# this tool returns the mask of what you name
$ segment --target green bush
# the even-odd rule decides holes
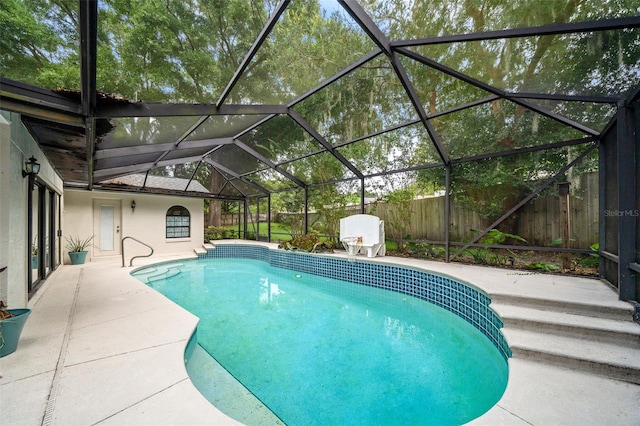
[[[464,253],[468,254],[474,259],[474,263],[479,264],[489,264],[489,260],[490,252],[485,248],[469,248],[464,251]]]
[[[599,253],[598,255],[599,247],[599,243],[593,243],[590,247],[593,252],[583,259],[579,260],[578,264],[584,267],[599,267]]]
[[[425,258],[443,258],[447,250],[443,247],[432,244],[426,243],[408,243],[406,249],[407,253],[412,257]]]
[[[332,252],[333,244],[329,241],[324,241],[316,234],[307,234],[294,237],[289,241],[284,241],[278,246],[287,250],[297,250],[309,252],[323,252],[328,251]]]
[[[589,257],[581,258],[578,262],[579,265],[585,267],[594,268],[599,266],[599,258],[597,257],[592,257],[590,254]]]
[[[547,272],[555,272],[560,270],[560,268],[558,265],[541,262],[533,262],[528,265],[530,269],[546,271]]]
[[[237,238],[237,234],[236,230],[220,227],[210,226],[205,229],[204,234],[204,242],[208,242],[212,240],[230,239]]]
[[[394,241],[387,241],[389,240],[385,241],[385,247],[387,252],[393,252],[398,250],[398,246],[396,242]]]
[[[468,248],[463,252],[473,258],[476,264],[499,265],[506,265],[509,261],[509,255],[503,253],[499,250],[491,249],[483,247],[478,247],[476,248]],[[525,239],[517,235],[502,232],[497,229],[491,229],[479,239],[479,243],[488,245],[499,244],[503,244],[510,239],[518,242],[527,243]],[[505,250],[514,258],[516,257],[514,252],[509,249]],[[477,229],[470,229],[475,234],[482,232]]]
[[[492,245],[493,244],[503,244],[507,239],[511,239],[519,242],[528,243],[525,239],[517,235],[502,232],[497,229],[491,229],[482,236],[479,241],[482,244]],[[482,232],[477,229],[470,229],[475,234]]]

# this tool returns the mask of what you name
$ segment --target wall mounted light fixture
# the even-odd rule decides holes
[[[25,167],[22,173],[23,178],[28,176],[30,177],[34,177],[38,174],[40,169],[40,165],[35,158],[36,157],[31,156],[26,162],[25,160]]]
[[[132,200],[130,205],[132,212],[133,213],[134,213],[136,206],[135,200]]]

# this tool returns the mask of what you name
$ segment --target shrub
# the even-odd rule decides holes
[[[590,247],[593,252],[586,257],[580,260],[578,264],[584,267],[599,267],[599,253],[598,255],[599,247],[599,243],[593,243]]]
[[[444,247],[433,245],[435,244],[423,243],[408,243],[406,249],[406,250],[410,256],[421,258],[441,258],[445,256],[446,250]]]
[[[530,269],[546,271],[547,272],[555,272],[560,270],[560,268],[558,265],[541,262],[533,262],[528,265]]]
[[[234,230],[222,227],[209,226],[205,229],[204,234],[204,242],[208,242],[212,240],[216,240],[237,238],[236,231]]]
[[[330,242],[322,241],[317,234],[307,234],[294,237],[290,241],[286,241],[280,244],[279,247],[289,250],[298,250],[310,252],[332,251],[333,244]]]
[[[474,259],[474,263],[479,264],[489,264],[489,258],[490,252],[485,248],[469,248],[464,251],[464,253],[468,254]]]

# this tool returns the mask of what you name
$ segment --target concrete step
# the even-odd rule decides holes
[[[632,383],[640,384],[640,349],[631,348],[614,344],[552,334],[519,329],[506,326],[502,330],[515,358],[525,359],[553,364]]]
[[[582,301],[578,301],[556,300],[548,298],[538,298],[527,296],[520,296],[512,294],[491,294],[491,308],[495,305],[510,305],[534,309],[560,312],[577,315],[614,320],[627,321],[632,321],[633,318],[634,308],[631,304],[621,301],[601,302],[590,303]]]
[[[203,248],[206,250],[215,250],[216,247],[214,243],[212,242],[208,242],[210,243],[205,243],[203,244]]]
[[[491,303],[491,307],[502,319],[506,327],[537,332],[551,333],[557,335],[620,345],[640,350],[640,324],[630,321],[602,318],[528,308],[517,306]]]

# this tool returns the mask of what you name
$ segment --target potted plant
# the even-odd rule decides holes
[[[92,240],[94,237],[93,235],[85,239],[81,239],[80,237],[65,237],[67,243],[66,248],[68,249],[68,253],[71,260],[71,264],[76,265],[84,263],[87,255],[87,247],[89,247]]]
[[[0,357],[3,357],[16,351],[21,332],[31,311],[30,309],[8,309],[3,300],[0,300]]]
[[[34,245],[33,243],[31,251],[32,253],[31,264],[31,268],[33,269],[37,269],[38,267],[38,249],[37,240],[38,239],[34,240]]]

